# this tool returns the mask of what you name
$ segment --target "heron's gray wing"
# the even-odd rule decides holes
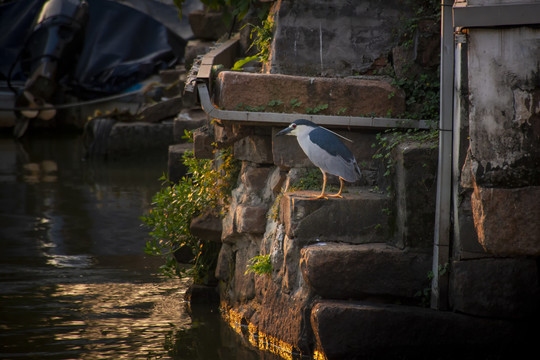
[[[298,138],[299,143],[302,148],[310,160],[317,166],[326,172],[341,177],[346,181],[353,182],[360,178],[360,171],[352,153],[341,141],[338,137],[324,129],[318,128],[310,132],[308,136]]]

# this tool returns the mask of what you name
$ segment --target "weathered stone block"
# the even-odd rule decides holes
[[[198,39],[194,39],[187,42],[185,49],[184,59],[185,64],[187,68],[191,67],[194,61],[197,57],[205,54],[209,52],[214,43],[213,41],[206,41]]]
[[[221,216],[212,212],[206,212],[191,220],[190,229],[191,234],[199,238],[204,240],[217,242],[221,242],[222,225],[222,221]]]
[[[317,114],[337,114],[355,116],[373,114],[377,116],[387,116],[389,111],[394,115],[400,114],[405,110],[404,94],[402,90],[393,86],[383,78],[372,78],[368,79],[354,78],[320,78],[274,74],[247,73],[239,72],[224,71],[219,73],[216,86],[218,90],[217,103],[219,107],[228,110],[244,110],[248,107],[262,109],[268,112],[289,112],[306,113],[324,105],[327,109],[322,109]]]
[[[296,167],[314,167],[313,163],[308,158],[298,144],[297,139],[292,136],[281,136],[277,138],[273,136],[272,149],[274,164],[282,169],[286,169]],[[274,128],[274,135],[281,129]]]
[[[205,10],[194,10],[188,14],[189,22],[195,38],[209,40],[218,40],[222,35],[227,33],[228,29],[223,21],[223,16],[222,12],[218,12]]]
[[[218,258],[216,266],[215,275],[216,279],[226,282],[231,275],[231,262],[232,264],[234,253],[233,255],[232,245],[224,243],[221,247]]]
[[[278,168],[274,168],[274,169],[269,177],[268,182],[268,186],[267,188],[271,193],[266,194],[266,197],[269,197],[274,196],[280,193],[287,176],[286,172]]]
[[[397,211],[396,218],[397,241],[401,246],[417,248],[431,248],[433,244],[434,229],[435,221],[436,181],[438,157],[438,148],[429,143],[412,143],[408,142],[397,145],[393,150],[392,155],[394,160],[395,178],[396,204]]]
[[[178,182],[185,174],[187,169],[183,162],[183,157],[186,151],[193,151],[193,144],[189,143],[184,144],[177,144],[169,146],[168,155],[168,172],[169,180],[173,182]]]
[[[469,94],[475,94],[469,97],[470,105],[470,138],[473,173],[477,183],[483,187],[520,187],[540,185],[540,105],[540,90],[534,74],[538,73],[538,63],[536,59],[540,53],[540,29],[529,27],[517,27],[513,28],[476,28],[471,30],[468,37],[468,54]]]
[[[314,200],[309,198],[319,195],[317,191],[301,191],[285,193],[281,200],[280,222],[284,224],[286,234],[291,238],[298,238],[303,244],[317,242],[334,242],[363,243],[383,242],[391,240],[391,232],[388,223],[388,217],[382,209],[389,207],[389,199],[384,195],[373,193],[365,189],[351,188],[348,193],[344,193],[342,199],[331,198]]]
[[[290,294],[283,291],[281,287],[273,281],[267,277],[257,277],[257,289],[261,289],[261,293],[257,295],[257,300],[260,305],[257,312],[251,317],[250,322],[254,324],[258,330],[259,342],[266,350],[273,350],[284,355],[293,353],[295,354],[309,356],[311,348],[310,346],[312,341],[308,327],[309,310],[311,298],[308,292],[300,290]]]
[[[334,75],[345,76],[360,72],[364,72],[373,67],[373,63],[380,58],[385,58],[397,40],[395,34],[405,7],[402,2],[394,0],[382,2],[371,1],[337,2],[330,2],[322,0],[310,1],[299,1],[283,0],[278,3],[276,17],[276,28],[272,45],[271,72],[287,74]]]
[[[413,299],[417,291],[429,287],[430,283],[427,276],[432,266],[432,254],[405,251],[383,244],[368,244],[360,245],[338,244],[318,244],[303,248],[301,254],[300,267],[305,280],[317,294],[326,299],[363,299],[367,297],[396,298]]]
[[[231,144],[238,136],[236,129],[238,129],[238,126],[234,126],[229,123],[216,122],[215,126],[212,126],[214,133],[214,137],[217,144],[225,144],[226,147]]]
[[[186,70],[184,66],[179,67],[172,69],[166,69],[160,70],[159,75],[163,84],[167,84],[162,91],[162,97],[169,98],[177,97],[183,93],[186,77],[187,79]],[[187,105],[182,101],[182,102],[183,106]],[[182,95],[182,100],[185,98]]]
[[[236,215],[235,219],[236,223],[236,228],[239,233],[245,233],[260,234],[264,233],[266,225],[266,214],[268,210],[265,206],[254,206],[239,204],[236,208]]]
[[[182,110],[178,116],[174,118],[174,128],[173,126],[174,137],[177,142],[181,142],[186,141],[181,138],[185,135],[185,131],[191,131],[206,125],[207,121],[206,114],[201,110],[186,110]]]
[[[186,69],[182,65],[182,67],[171,69],[163,69],[159,71],[160,78],[162,83],[169,84],[174,83],[180,80],[182,76],[186,74]]]
[[[148,106],[143,109],[138,115],[145,121],[154,123],[166,119],[173,118],[179,113],[182,108],[183,104],[181,95],[173,98],[161,101],[157,103]]]
[[[460,201],[457,207],[457,214],[454,214],[455,219],[454,226],[454,233],[455,235],[453,247],[453,258],[456,259],[463,260],[469,258],[475,258],[492,256],[481,246],[478,240],[477,232],[474,226],[474,222],[471,204],[471,196],[472,190],[468,189],[469,190],[462,190],[462,192],[459,199]]]
[[[270,164],[273,162],[272,155],[272,141],[270,137],[258,135],[249,135],[234,143],[234,152],[235,158],[260,164]]]
[[[213,159],[214,155],[214,149],[212,145],[213,139],[212,135],[208,129],[204,128],[197,128],[193,133],[193,149],[195,158],[202,159]]]
[[[255,275],[250,273],[246,274],[247,266],[249,264],[249,260],[258,255],[259,255],[259,250],[256,244],[246,239],[242,239],[235,242],[232,262],[234,269],[231,286],[234,290],[233,294],[228,294],[230,297],[231,304],[238,303],[244,303],[254,298],[256,294],[255,287]]]
[[[398,358],[425,359],[435,358],[444,359],[462,358],[465,353],[472,358],[487,358],[514,357],[517,351],[524,355],[524,350],[533,348],[533,334],[527,332],[533,329],[532,324],[527,325],[507,321],[472,317],[450,312],[437,311],[416,307],[392,305],[372,305],[352,302],[322,301],[314,305],[311,312],[311,323],[316,340],[317,351],[323,354],[329,359],[350,359],[352,354],[358,359],[394,359]]]
[[[454,310],[473,315],[503,318],[525,318],[540,314],[540,291],[538,265],[534,259],[515,258],[515,259],[492,258],[486,259],[459,261],[453,262],[451,276],[451,290]]]
[[[392,60],[393,68],[397,78],[414,78],[425,72],[425,68],[432,68],[438,66],[440,62],[440,23],[431,19],[424,19],[419,21],[417,31],[418,36],[413,36],[414,45],[401,45],[392,49]]]
[[[270,173],[271,169],[270,167],[264,167],[254,166],[249,162],[243,162],[240,177],[242,182],[245,187],[247,192],[255,193],[259,193],[263,189],[266,184],[267,179]]]
[[[513,189],[491,188],[484,188],[476,186],[471,198],[474,221],[479,240],[483,247],[490,253],[500,255],[540,255],[540,186],[533,186]]]
[[[300,255],[301,243],[298,239],[290,238],[286,236],[283,242],[283,263],[280,264],[282,268],[283,282],[282,284],[284,292],[291,293],[301,287],[301,276],[299,267],[301,254]]]
[[[219,294],[215,286],[209,286],[198,284],[192,284],[186,292],[184,296],[184,300],[189,304],[219,304]]]
[[[130,123],[118,122],[112,128],[107,143],[107,153],[111,156],[131,154],[151,150],[167,150],[168,146],[174,144],[173,131],[173,127],[172,123],[165,123],[153,124],[145,122],[134,122]]]
[[[234,244],[235,239],[234,238],[237,233],[236,228],[236,220],[235,222],[236,214],[236,204],[233,198],[233,201],[230,206],[231,210],[226,213],[223,219],[222,224],[222,242],[230,244]]]

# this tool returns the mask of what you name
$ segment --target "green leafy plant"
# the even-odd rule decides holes
[[[253,273],[259,275],[268,275],[272,273],[273,268],[270,255],[261,255],[253,257],[249,260],[246,268],[245,274]]]
[[[293,109],[300,106],[303,103],[296,98],[292,98],[294,99],[291,99],[289,103]]]
[[[192,235],[190,231],[190,225],[193,218],[209,210],[219,214],[227,205],[226,201],[238,172],[238,166],[230,151],[222,151],[216,155],[216,160],[196,159],[191,152],[186,152],[182,159],[188,170],[185,176],[177,183],[173,183],[164,175],[160,180],[164,181],[162,189],[153,196],[152,207],[148,213],[141,217],[142,222],[150,228],[151,239],[146,243],[145,252],[151,255],[164,256],[165,264],[160,267],[162,273],[169,276],[191,276],[196,283],[206,283],[214,270],[220,245]],[[175,260],[174,253],[182,248],[191,250],[193,258],[189,267],[183,267]]]
[[[412,79],[406,78],[395,79],[392,81],[393,85],[400,87],[405,92],[406,100],[406,111],[403,116],[410,119],[429,120],[437,121],[439,117],[439,109],[440,99],[439,101],[440,87],[439,75],[437,71],[436,73],[424,73]]]
[[[322,105],[318,105],[312,108],[309,107],[305,109],[306,114],[316,114],[324,110],[328,109],[328,104],[320,104]]]
[[[265,63],[269,60],[272,40],[273,40],[274,24],[274,15],[269,15],[262,21],[261,25],[249,24],[252,28],[249,38],[253,40],[250,48],[254,46],[258,51],[256,55],[260,60],[258,61]]]
[[[340,107],[342,108],[338,109],[337,114],[338,115],[342,115],[347,111],[347,107]]]
[[[253,56],[251,56],[243,58],[235,62],[235,63],[231,69],[232,70],[238,71],[242,70],[244,65],[254,60],[259,60],[259,56],[255,55]]]
[[[250,38],[252,42],[247,51],[254,47],[258,50],[255,55],[246,57],[237,61],[231,69],[238,71],[243,70],[243,66],[249,62],[255,60],[262,63],[268,62],[270,55],[274,29],[274,19],[273,15],[268,15],[268,7],[265,12],[260,12],[258,17],[262,20],[260,25],[249,23],[243,26],[251,26]]]
[[[278,99],[276,100],[270,100],[268,104],[267,105],[267,106],[272,107],[279,106],[283,104],[283,101],[282,101]]]
[[[322,183],[322,174],[320,170],[316,168],[311,168],[313,169],[308,169],[300,176],[298,180],[297,180],[291,184],[288,190],[290,191],[307,190],[311,190],[320,188]]]

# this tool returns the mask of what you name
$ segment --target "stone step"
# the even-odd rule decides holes
[[[173,69],[164,69],[159,71],[160,78],[162,83],[167,84],[172,84],[179,81],[180,80],[182,80],[186,73],[186,70],[184,66],[179,66]]]
[[[183,100],[181,96],[177,96],[172,98],[158,102],[157,103],[145,106],[138,114],[145,122],[156,123],[168,119],[172,118],[179,113],[183,106]]]
[[[226,110],[245,110],[254,109],[272,112],[296,112],[302,114],[316,113],[322,115],[360,116],[367,114],[386,117],[388,113],[399,114],[405,110],[405,98],[402,90],[394,86],[384,77],[354,78],[337,78],[239,72],[235,71],[221,71],[218,76],[216,88],[220,89],[217,106]]]
[[[305,281],[314,291],[318,295],[326,299],[358,299],[375,298],[386,301],[420,304],[421,298],[416,294],[431,287],[428,274],[432,266],[432,254],[402,250],[385,244],[363,244],[359,245],[331,243],[322,243],[304,247],[301,251],[300,267]]]
[[[182,109],[179,114],[175,118],[173,124],[174,124],[173,129],[174,137],[177,142],[186,142],[181,138],[185,135],[185,131],[191,131],[198,128],[204,126],[207,122],[207,118],[206,114],[203,110],[199,108],[200,109]]]
[[[356,302],[330,301],[319,301],[311,310],[311,324],[316,341],[317,358],[328,359],[350,359],[351,354],[355,354],[355,359],[457,359],[487,359],[520,358],[519,354],[532,350],[533,343],[532,323],[526,324],[502,320],[473,317],[451,312],[437,311],[425,308],[397,305],[379,305]]]
[[[107,154],[111,156],[119,156],[143,153],[149,151],[165,151],[170,144],[173,144],[173,126],[172,122],[151,123],[145,122],[117,122],[112,128],[107,140]]]
[[[285,193],[281,200],[280,209],[280,222],[284,224],[286,235],[290,238],[296,238],[301,246],[317,242],[341,242],[357,244],[364,243],[375,243],[392,242],[392,235],[391,218],[386,210],[392,205],[387,195],[371,191],[368,187],[348,187],[343,194],[343,198],[311,199],[320,194],[320,191],[298,191]]]

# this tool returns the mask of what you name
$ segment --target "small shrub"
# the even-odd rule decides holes
[[[148,241],[144,250],[147,254],[161,256],[165,258],[165,264],[160,267],[161,272],[168,276],[191,276],[196,283],[205,284],[214,270],[220,245],[197,237],[190,233],[190,226],[192,219],[204,212],[208,211],[221,212],[223,207],[227,206],[226,200],[238,173],[238,167],[229,150],[217,154],[216,161],[205,159],[195,159],[192,152],[187,152],[183,157],[183,161],[188,170],[185,176],[177,183],[172,183],[165,175],[161,178],[163,185],[162,189],[154,195],[149,213],[141,217],[142,222],[152,230],[148,233],[153,237]],[[193,252],[193,260],[187,270],[175,261],[174,253],[182,247],[188,247]]]
[[[259,275],[268,275],[272,273],[273,267],[271,261],[270,255],[261,255],[253,257],[249,261],[245,274],[253,273]]]

